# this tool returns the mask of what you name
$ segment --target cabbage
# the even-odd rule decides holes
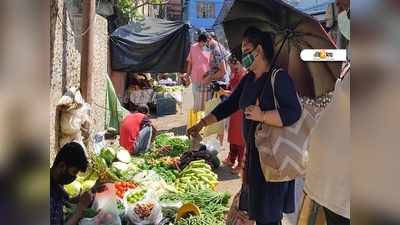
[[[100,157],[102,157],[107,163],[109,165],[113,162],[116,156],[116,152],[113,148],[109,147],[106,147],[101,150]]]
[[[71,183],[67,185],[64,185],[64,188],[66,192],[67,192],[70,197],[74,197],[78,196],[81,191],[82,185],[76,180]]]
[[[87,180],[83,182],[82,185],[82,190],[83,192],[88,191],[95,185],[96,181],[97,180]]]
[[[131,160],[131,164],[137,165],[141,165],[145,163],[146,162],[143,158],[133,157]]]
[[[116,157],[117,157],[118,160],[125,163],[129,163],[131,161],[131,157],[130,153],[126,150],[119,150]]]
[[[128,169],[129,167],[130,166],[126,163],[120,162],[115,162],[113,163],[112,164],[112,168],[114,168],[118,171],[122,172]]]
[[[138,166],[132,163],[129,163],[128,165],[128,169],[124,171],[121,171],[120,176],[121,174],[121,177],[125,180],[133,180],[136,174],[138,174],[141,170]]]

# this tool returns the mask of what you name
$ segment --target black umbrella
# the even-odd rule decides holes
[[[254,26],[264,31],[272,32],[274,39],[276,64],[288,71],[295,82],[301,96],[316,97],[327,93],[333,91],[337,77],[338,79],[341,69],[341,62],[305,62],[300,59],[300,52],[304,49],[336,49],[335,45],[329,37],[319,22],[306,14],[279,0],[225,0],[222,10],[216,21],[214,27],[218,35],[223,35],[227,41],[230,48],[233,52],[240,50],[243,32],[250,26]]]

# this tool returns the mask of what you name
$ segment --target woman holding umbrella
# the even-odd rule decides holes
[[[242,192],[247,202],[241,202],[240,205],[245,206],[245,210],[248,211],[249,217],[257,222],[257,225],[280,225],[284,213],[293,213],[295,209],[295,181],[281,182],[270,182],[265,179],[260,164],[258,151],[255,145],[255,128],[258,123],[265,123],[269,125],[278,127],[289,126],[293,124],[300,118],[302,110],[297,98],[296,90],[293,82],[289,75],[284,71],[280,71],[276,76],[275,85],[275,94],[280,106],[279,110],[275,110],[273,92],[270,80],[271,76],[269,72],[274,69],[271,64],[274,54],[272,37],[268,34],[256,28],[251,27],[246,30],[242,42],[242,63],[250,72],[243,78],[238,86],[229,98],[218,105],[212,112],[202,119],[199,123],[188,129],[188,136],[196,136],[204,127],[228,117],[235,112],[240,110],[244,112],[245,116],[243,119],[243,136],[245,140],[247,152],[246,157],[245,170],[243,176],[244,184],[249,192]]]

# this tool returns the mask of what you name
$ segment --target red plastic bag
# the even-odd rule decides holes
[[[240,196],[240,192],[236,194],[234,198],[230,209],[228,213],[226,221],[226,225],[254,225],[255,223],[255,221],[249,219],[249,218],[246,212],[244,211],[239,210],[239,204]]]

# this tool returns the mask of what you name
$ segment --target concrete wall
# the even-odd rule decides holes
[[[56,1],[51,1],[51,50],[50,54],[51,58],[50,71],[50,113],[49,117],[50,131],[50,162],[52,162],[58,149],[59,127],[59,114],[56,110],[56,103],[62,95],[66,88],[72,85],[79,85],[80,75],[80,54],[75,45],[75,40],[71,26],[71,22],[69,18],[67,8],[62,0],[58,0]]]
[[[110,75],[111,80],[113,84],[115,91],[120,101],[121,102],[122,102],[125,92],[127,80],[127,74],[126,72],[112,71]]]
[[[96,15],[96,18],[94,28],[94,54],[93,63],[94,67],[93,69],[92,92],[92,111],[93,127],[93,131],[97,131],[104,130],[105,114],[106,80],[106,76],[108,76],[108,55],[109,57],[108,40],[107,21],[103,16]]]
[[[80,84],[80,42],[81,22],[79,11],[69,5],[62,0],[51,1],[51,24],[50,35],[51,45],[50,54],[51,58],[50,73],[50,116],[49,121],[50,127],[50,162],[51,164],[59,148],[58,144],[59,134],[59,114],[56,110],[56,104],[67,88],[71,86]],[[92,127],[92,133],[96,130],[101,130],[104,128],[105,100],[105,79],[108,74],[108,47],[107,20],[97,14],[93,28],[95,32],[94,35],[94,50],[93,67],[92,94],[93,103],[92,106],[92,119],[94,123]]]

